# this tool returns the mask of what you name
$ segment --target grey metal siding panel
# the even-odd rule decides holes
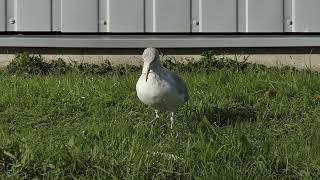
[[[5,0],[0,0],[0,31],[5,31],[6,29],[6,7]]]
[[[236,32],[237,30],[237,0],[200,0],[199,3],[199,32]]]
[[[107,19],[108,32],[144,32],[144,0],[107,0],[108,4],[108,21]]]
[[[107,32],[107,0],[100,0],[98,1],[99,5],[99,10],[98,27],[98,31],[101,32]]]
[[[284,14],[283,0],[239,0],[239,31],[242,32],[283,32],[284,30],[283,16]]]
[[[7,18],[6,24],[7,22],[6,26],[6,30],[9,31],[15,31],[16,29],[16,23],[13,23],[16,18],[15,10],[14,5],[15,5],[15,1],[11,0],[7,0],[6,3],[6,9],[7,7],[6,12],[7,17],[6,20]]]
[[[52,0],[52,30],[55,31],[61,31],[61,0]]]
[[[62,0],[61,6],[62,10],[61,9],[62,14],[61,21],[61,31],[64,32],[98,32],[98,0]]]
[[[153,0],[145,0],[145,31],[148,32],[153,32]]]
[[[294,0],[292,6],[293,4],[292,10],[293,8],[293,15],[294,31],[299,32],[320,32],[320,19],[319,21],[320,15],[320,10],[319,12],[320,5],[320,1],[318,0]]]
[[[0,0],[0,31],[51,31],[74,32],[169,32],[177,33],[184,32],[295,32],[320,32],[320,12],[318,9],[320,6],[320,0]]]
[[[190,18],[191,16],[191,0],[146,0],[146,8],[147,32],[190,32],[191,28]]]
[[[238,32],[246,32],[248,31],[247,22],[248,21],[246,11],[247,13],[247,5],[246,7],[247,3],[246,0],[238,0],[238,23],[237,21],[238,25]]]
[[[51,31],[51,0],[18,0],[16,1],[17,20],[16,18],[17,27],[17,31]]]
[[[191,16],[191,31],[194,32],[199,32],[199,8],[200,0],[192,0],[191,9],[192,9]]]
[[[284,31],[287,32],[293,32],[293,16],[292,18],[293,12],[292,7],[293,7],[292,5],[293,1],[291,0],[284,0]]]

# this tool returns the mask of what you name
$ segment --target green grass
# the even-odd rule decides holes
[[[179,109],[173,130],[170,129],[169,113],[162,113],[161,118],[152,124],[148,124],[155,116],[153,110],[142,104],[136,96],[135,83],[139,76],[139,72],[129,72],[120,74],[78,73],[72,72],[61,75],[56,74],[42,75],[13,75],[6,73],[0,74],[0,178],[5,179],[73,179],[153,179],[304,179],[318,178],[320,174],[320,84],[320,74],[313,72],[265,68],[256,66],[242,70],[229,68],[207,69],[201,67],[179,73],[187,83],[191,99]],[[272,89],[277,91],[276,96],[264,96],[265,92]]]

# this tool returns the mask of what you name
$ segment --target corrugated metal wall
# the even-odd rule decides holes
[[[0,31],[37,31],[86,32],[173,32],[171,33],[180,32],[186,33],[195,32],[320,32],[320,11],[318,10],[320,6],[320,0],[0,0]]]

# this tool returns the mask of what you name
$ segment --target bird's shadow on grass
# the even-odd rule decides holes
[[[254,108],[245,106],[228,107],[222,108],[216,107],[212,107],[208,106],[210,107],[203,107],[190,115],[189,118],[191,118],[197,122],[199,122],[203,120],[203,118],[206,118],[210,123],[220,127],[231,126],[238,122],[252,122],[257,120],[257,116]]]

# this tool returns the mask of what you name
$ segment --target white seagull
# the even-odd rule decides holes
[[[136,87],[137,95],[140,100],[145,104],[150,106],[155,109],[156,117],[151,122],[159,118],[158,111],[167,111],[171,112],[171,118],[170,116],[171,126],[171,130],[174,122],[174,114],[179,106],[185,102],[189,99],[188,91],[184,82],[178,75],[173,72],[171,72],[161,65],[160,61],[159,52],[156,48],[148,48],[144,50],[142,57],[144,61],[143,67],[142,74],[137,82]]]

